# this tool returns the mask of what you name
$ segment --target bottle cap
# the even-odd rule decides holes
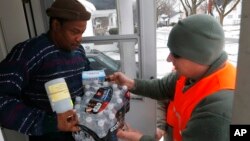
[[[104,83],[103,81],[103,86],[105,86],[105,87],[109,85],[109,83],[105,81]]]
[[[127,90],[129,88],[125,85],[123,85],[122,88],[123,90]]]
[[[88,90],[86,93],[85,91],[85,96],[90,96],[91,94],[90,90],[89,92]]]
[[[87,121],[88,123],[92,122],[92,118],[91,117],[87,117],[86,119],[86,123]]]
[[[99,120],[98,122],[98,126],[103,127],[104,125],[104,120]]]
[[[117,101],[118,104],[121,104],[122,103],[122,99],[120,98],[118,98]]]
[[[119,88],[118,87],[118,85],[116,84],[112,84],[112,88],[115,89]]]
[[[80,96],[76,96],[75,99],[76,102],[80,102],[81,101],[81,97]]]
[[[85,89],[89,89],[90,87],[90,85],[85,85]]]
[[[114,118],[115,120],[115,114],[111,113],[109,115],[109,119],[113,120]]]
[[[80,104],[77,104],[73,107],[77,110],[81,109],[80,108]]]

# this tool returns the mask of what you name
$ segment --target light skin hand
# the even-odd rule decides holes
[[[156,140],[160,140],[166,133],[165,131],[159,128],[157,128],[156,131],[156,137],[155,135]]]
[[[133,79],[131,79],[121,72],[115,72],[114,74],[107,76],[107,77],[106,79],[111,82],[115,83],[119,85],[125,85],[127,86],[129,90],[133,88],[135,84],[133,83],[135,83]]]
[[[77,126],[78,122],[78,119],[76,113],[76,111],[72,110],[68,110],[70,111],[67,111],[63,113],[58,113],[57,115],[57,119],[58,125],[57,125],[59,130],[61,131],[70,132],[76,132],[80,130],[81,129]]]
[[[125,130],[119,129],[117,133],[117,137],[126,141],[139,141],[140,139],[143,135],[142,133],[136,130],[131,128],[132,127],[127,126],[129,127]]]

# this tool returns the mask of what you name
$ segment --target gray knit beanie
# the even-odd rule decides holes
[[[46,10],[46,12],[49,17],[53,17],[60,18],[68,20],[89,20],[91,15],[79,1],[75,0],[56,0],[51,6],[51,7]]]
[[[218,23],[214,17],[204,14],[199,14],[197,15],[193,15],[188,17],[183,20],[179,21],[173,28],[170,33],[168,40],[168,44],[167,44],[170,50],[170,52],[172,52],[182,57],[197,63],[206,65],[210,65],[216,60],[223,54],[224,42],[225,38],[223,29],[219,23]]]

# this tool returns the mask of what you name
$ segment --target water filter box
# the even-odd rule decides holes
[[[105,80],[106,75],[104,71],[105,70],[94,70],[90,71],[83,71],[82,74],[82,84],[84,85],[93,83],[94,81],[98,81],[98,83],[104,82]]]
[[[71,98],[66,82],[64,78],[59,78],[46,82],[45,85],[46,91],[49,98],[52,109],[54,111],[57,113],[62,113],[67,111],[71,109],[73,109],[73,103],[71,99]]]

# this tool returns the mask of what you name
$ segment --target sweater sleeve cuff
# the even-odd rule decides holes
[[[138,88],[139,90],[141,86],[140,85],[140,80],[138,79],[134,79],[134,86],[130,91],[133,93],[137,93],[138,92]]]
[[[167,131],[168,127],[167,125],[157,125],[157,129],[158,128],[162,130]]]
[[[44,116],[43,125],[43,132],[46,133],[56,132],[58,131],[57,124],[57,117],[55,113],[51,115],[46,115]]]

